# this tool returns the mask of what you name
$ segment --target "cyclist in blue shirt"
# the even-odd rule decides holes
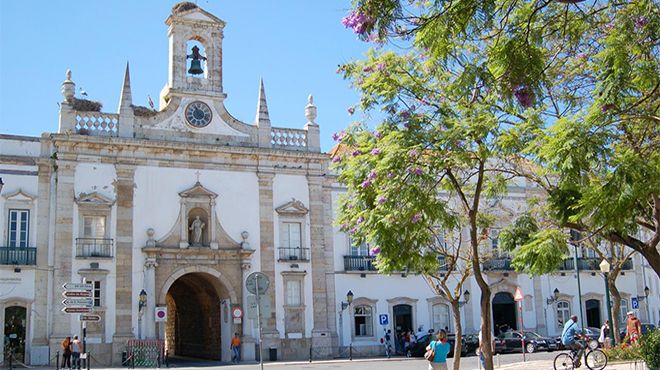
[[[433,346],[435,354],[433,360],[434,361],[429,362],[429,370],[447,370],[447,363],[446,365],[447,356],[450,350],[450,345],[447,341],[447,334],[444,330],[440,330],[437,336],[437,340],[430,342],[426,348],[427,352]]]
[[[579,367],[581,358],[585,348],[583,344],[576,339],[579,335],[581,331],[577,324],[577,320],[578,320],[576,315],[572,315],[569,321],[567,321],[563,329],[561,337],[562,342],[566,348],[577,351],[575,367]]]

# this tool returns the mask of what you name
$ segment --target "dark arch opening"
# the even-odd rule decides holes
[[[212,360],[221,360],[222,346],[221,297],[228,297],[224,287],[211,275],[204,273],[190,273],[180,277],[169,288],[166,299],[169,317],[166,326],[166,346],[170,356],[194,358]]]
[[[499,292],[493,297],[492,306],[494,330],[495,335],[497,336],[509,330],[514,330],[517,328],[516,311],[516,306],[512,295],[507,292]]]

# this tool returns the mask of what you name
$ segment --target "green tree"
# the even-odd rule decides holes
[[[660,203],[658,196],[660,157],[658,134],[658,36],[660,24],[657,1],[644,0],[623,3],[566,1],[461,0],[441,1],[355,0],[352,11],[341,23],[355,31],[361,39],[375,43],[377,48],[362,61],[340,66],[340,70],[361,92],[360,107],[366,110],[382,107],[385,117],[374,134],[358,126],[351,128],[343,140],[361,153],[341,159],[342,180],[349,185],[349,196],[345,202],[346,224],[355,234],[371,228],[368,238],[379,239],[374,233],[396,233],[400,245],[425,244],[430,238],[421,228],[461,217],[470,230],[470,244],[475,252],[474,275],[481,289],[483,333],[490,337],[490,292],[480,275],[478,249],[481,228],[493,223],[479,206],[485,191],[490,196],[503,191],[509,177],[524,176],[548,192],[548,214],[562,226],[584,231],[640,251],[659,275]],[[403,251],[382,244],[383,262],[401,252],[399,263],[429,268],[430,260],[413,247]],[[538,247],[550,253],[561,235],[557,232],[539,232]],[[380,214],[369,211],[382,198],[391,201],[395,192],[397,202]],[[485,338],[487,358],[490,354],[490,338]],[[376,148],[383,154],[367,155]]]

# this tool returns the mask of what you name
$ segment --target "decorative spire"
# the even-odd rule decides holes
[[[317,109],[315,105],[313,103],[313,96],[310,94],[308,98],[308,103],[305,108],[305,116],[308,120],[307,124],[313,125],[317,125],[315,121],[315,120],[317,116]]]
[[[129,64],[127,60],[123,85],[120,97],[119,110],[121,111],[122,107],[128,107],[132,105],[132,96],[130,83],[130,79]]]
[[[268,110],[263,79],[260,79],[260,87],[257,110],[256,119],[257,126],[262,122],[266,122],[270,123],[269,115]]]
[[[65,100],[70,102],[74,97],[75,95],[75,84],[71,79],[71,70],[67,68],[66,73],[66,80],[62,83],[61,92]]]

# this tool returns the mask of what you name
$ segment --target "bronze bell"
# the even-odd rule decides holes
[[[205,73],[204,72],[201,66],[201,60],[197,60],[193,59],[191,62],[191,65],[189,71],[188,69],[188,73],[195,75],[201,74]]]

